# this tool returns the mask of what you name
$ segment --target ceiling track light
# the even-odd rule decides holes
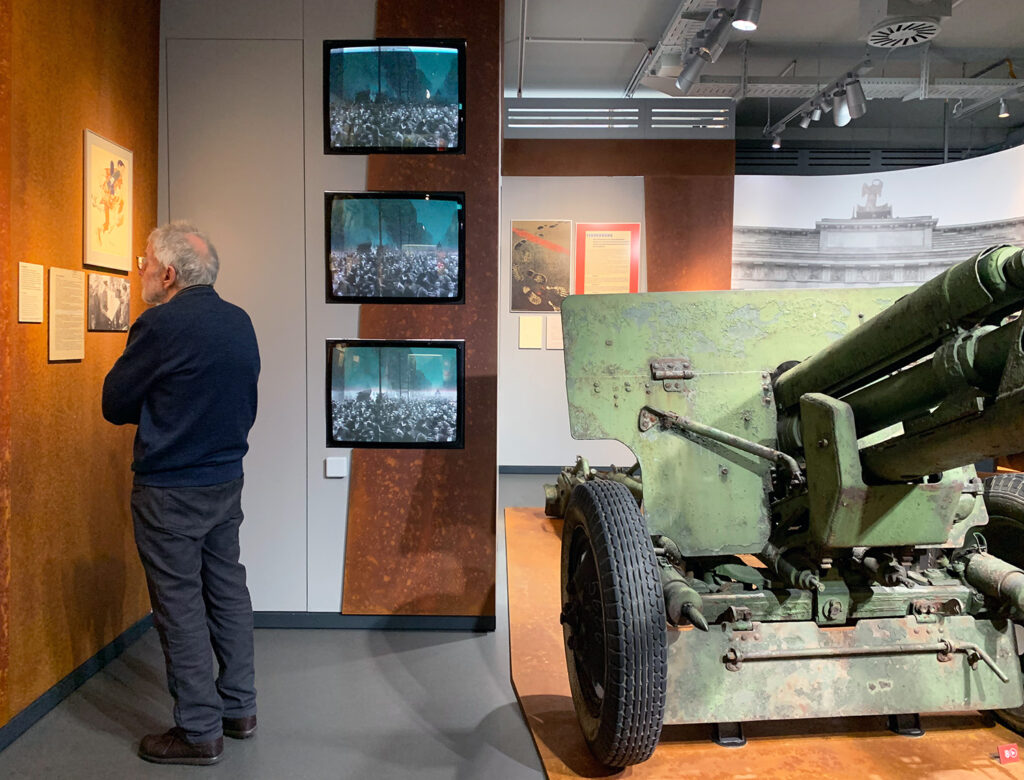
[[[779,134],[775,134],[772,138],[771,147],[773,150],[777,150],[781,148],[781,137]]]
[[[844,88],[834,92],[832,97],[833,115],[833,121],[835,126],[840,127],[844,127],[851,121],[852,117],[849,110],[849,104],[847,98],[847,92]]]
[[[724,51],[733,28],[747,31],[756,29],[761,11],[762,0],[739,0],[734,9],[727,7],[717,7],[706,16],[703,28],[692,37],[690,46],[683,58],[681,71],[675,81],[675,87],[682,96],[686,96],[698,81],[703,67],[708,63],[715,63]]]
[[[717,23],[709,29],[705,27],[702,31],[704,35],[703,40],[696,43],[698,55],[705,60],[712,63],[716,62],[723,52],[732,29],[730,22],[732,14],[728,9],[719,8],[712,12],[711,17],[717,19]]]
[[[675,82],[675,86],[683,96],[687,95],[699,78],[701,72],[706,64],[706,61],[699,56],[696,49],[692,48],[687,52],[682,69]]]
[[[734,12],[731,24],[736,29],[746,32],[755,31],[757,28],[761,12],[762,0],[740,0]]]
[[[1024,97],[1024,85],[1010,87],[1001,93],[965,104],[963,100],[957,101],[951,113],[954,119],[964,119],[998,104],[999,108],[998,117],[1006,119],[1010,114],[1005,104],[1007,99]]]
[[[834,125],[841,127],[846,126],[852,120],[862,116],[867,112],[866,97],[860,79],[873,69],[872,61],[866,58],[827,85],[780,120],[766,127],[763,131],[763,137],[773,139],[784,131],[790,122],[797,121],[802,128],[807,128],[811,122],[819,120],[823,114],[832,112]]]
[[[846,100],[847,106],[851,119],[858,119],[867,113],[866,97],[862,86],[859,80],[854,77],[846,86]]]

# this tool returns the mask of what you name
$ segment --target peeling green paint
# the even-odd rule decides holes
[[[828,298],[813,290],[704,292],[585,296],[570,296],[563,304],[566,380],[571,434],[575,439],[615,439],[636,453],[644,474],[644,500],[649,522],[677,541],[687,555],[760,552],[769,533],[769,513],[763,482],[771,464],[730,449],[668,431],[639,432],[638,417],[644,405],[654,406],[769,446],[776,441],[776,411],[765,376],[783,361],[804,358],[859,324],[858,312],[871,316],[906,291],[898,288],[882,292],[875,289],[830,290]],[[652,379],[650,364],[654,358],[689,358],[695,376],[681,381],[681,392],[667,392],[662,382]],[[623,393],[626,381],[635,389]]]

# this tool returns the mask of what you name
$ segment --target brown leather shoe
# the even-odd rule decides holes
[[[198,743],[191,743],[186,740],[184,730],[176,726],[163,734],[153,734],[145,736],[140,743],[138,754],[143,759],[154,763],[200,765],[211,765],[221,758],[223,750],[223,739],[219,737],[215,740]]]
[[[252,715],[239,718],[235,718],[223,717],[222,722],[224,735],[236,739],[246,739],[254,736],[257,729],[257,719],[256,715]]]

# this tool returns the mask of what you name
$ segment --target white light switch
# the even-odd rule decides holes
[[[327,457],[325,460],[325,476],[328,478],[343,478],[348,476],[348,461],[346,457]]]

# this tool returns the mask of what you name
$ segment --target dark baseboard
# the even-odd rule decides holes
[[[151,614],[141,619],[44,693],[0,728],[0,751],[3,750],[91,677],[120,655],[148,630],[153,624]]]
[[[393,615],[352,615],[333,613],[305,612],[279,612],[257,611],[254,615],[255,628],[324,629],[363,629],[488,632],[495,630],[495,616]]]

